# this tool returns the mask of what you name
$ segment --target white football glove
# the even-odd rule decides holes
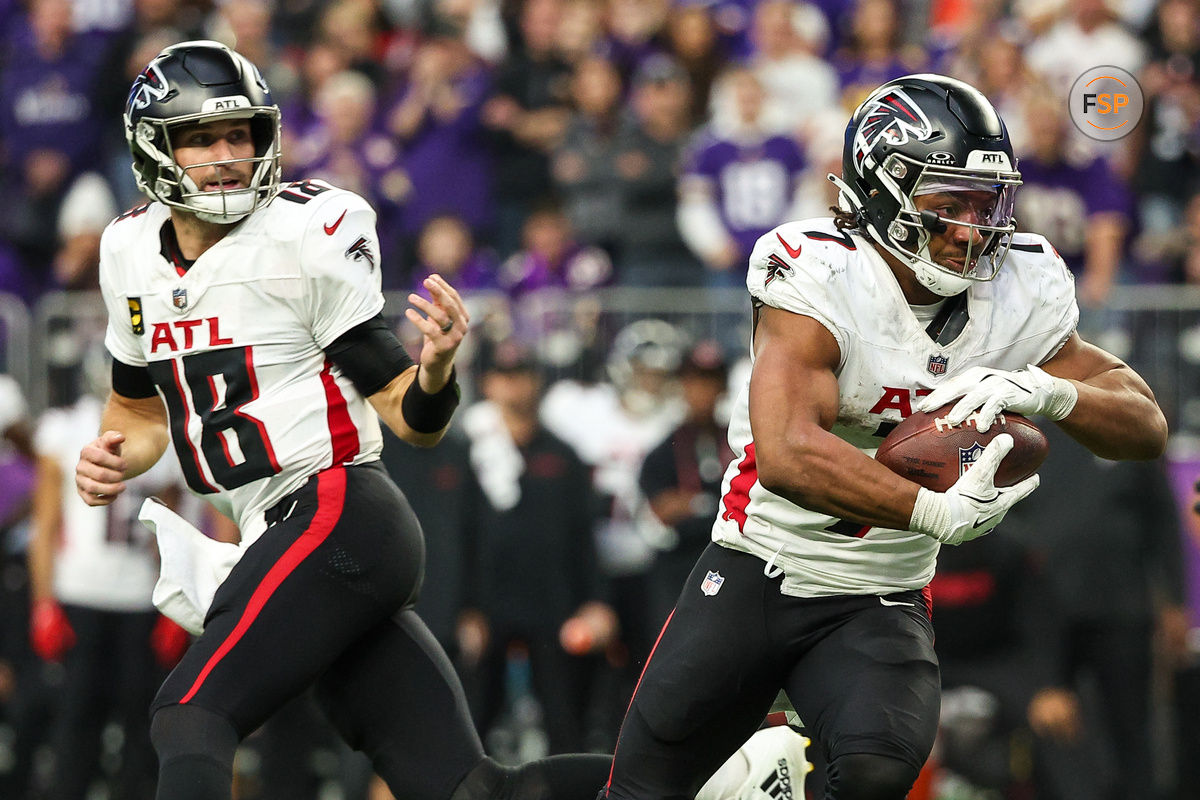
[[[972,466],[944,493],[935,492],[922,487],[919,491],[909,525],[910,530],[928,535],[945,544],[957,545],[988,533],[1000,523],[1010,508],[1037,488],[1041,480],[1036,474],[1010,487],[995,487],[995,476],[1001,461],[1015,444],[1011,434],[1000,434],[990,442]]]
[[[917,411],[927,412],[935,410],[957,398],[961,398],[944,418],[952,425],[960,424],[974,413],[978,430],[984,433],[1003,409],[1026,415],[1041,415],[1055,421],[1063,419],[1073,410],[1078,398],[1077,388],[1070,381],[1052,376],[1031,363],[1025,370],[1007,371],[981,367],[973,367],[949,379],[916,404]]]

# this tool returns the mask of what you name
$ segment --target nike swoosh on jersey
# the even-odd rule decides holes
[[[784,240],[781,234],[777,232],[777,238],[785,249],[790,257],[797,258],[801,255],[802,247],[798,247],[794,248]]]
[[[326,234],[332,236],[337,230],[346,214],[345,209],[338,218],[332,225],[328,224],[323,225],[323,229]]]
[[[890,601],[881,596],[878,598],[881,605],[886,606],[914,606],[913,603],[898,601]]]

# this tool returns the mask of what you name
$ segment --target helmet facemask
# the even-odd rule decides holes
[[[965,290],[971,282],[992,280],[998,273],[1011,247],[1011,237],[1015,230],[1013,214],[1016,187],[1022,182],[1016,172],[984,172],[919,164],[899,154],[892,154],[885,165],[884,172],[891,174],[899,164],[922,170],[910,191],[900,196],[900,207],[894,219],[889,225],[883,246],[913,269],[922,284],[939,295],[948,296]],[[950,226],[959,226],[981,235],[983,242],[977,242],[974,235],[968,236],[961,270],[934,260],[928,249],[933,235],[955,230]],[[919,210],[915,198],[933,194],[945,194],[956,207],[972,209],[971,221],[962,218],[961,210],[947,216],[935,209]],[[967,194],[991,196],[990,202],[981,206],[974,202],[954,202],[955,195]]]
[[[131,129],[136,159],[132,167],[139,189],[167,205],[185,210],[210,223],[225,224],[236,222],[270,201],[279,190],[281,178],[280,116],[277,107],[240,108],[230,112],[193,114],[163,119],[144,118]],[[203,191],[176,161],[170,134],[177,128],[227,119],[249,119],[255,154],[251,157],[189,165],[189,169],[244,163],[254,164],[248,187],[238,189]]]

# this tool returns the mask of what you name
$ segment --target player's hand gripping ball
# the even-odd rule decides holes
[[[1014,412],[1004,411],[985,433],[978,432],[974,417],[969,417],[961,424],[952,426],[945,422],[944,415],[955,405],[951,403],[931,412],[915,412],[889,433],[878,448],[875,458],[896,473],[933,491],[943,492],[950,488],[975,461],[989,442],[1003,432],[1013,436],[1014,446],[1001,462],[996,477],[995,485],[1001,487],[1013,485],[1034,474],[1048,455],[1048,442],[1041,430],[1027,418]]]

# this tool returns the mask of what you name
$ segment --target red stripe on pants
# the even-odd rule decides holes
[[[645,664],[640,674],[626,712],[628,714],[641,683],[653,657],[655,652],[673,617],[675,610],[673,609],[670,613],[661,630],[651,650],[647,656]],[[616,752],[614,747],[614,756],[613,761],[605,788],[606,793],[611,786],[613,771],[615,768],[615,760]]]
[[[310,525],[284,553],[270,569],[254,591],[234,629],[207,662],[191,687],[180,702],[187,703],[194,697],[207,677],[225,655],[229,653],[253,623],[269,599],[283,582],[329,535],[341,517],[345,497],[346,477],[345,469],[339,467],[326,470],[317,474],[318,507]]]

